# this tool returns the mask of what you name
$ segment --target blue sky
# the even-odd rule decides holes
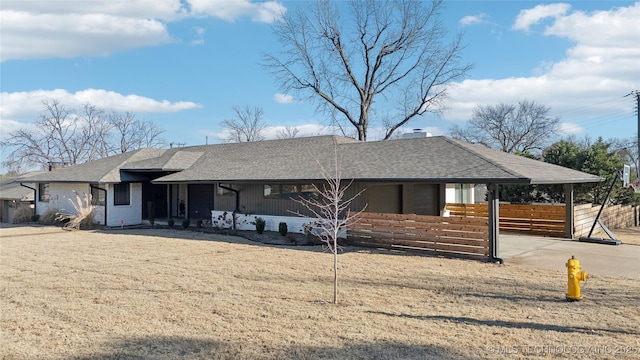
[[[326,116],[315,112],[315,105],[282,93],[271,74],[260,64],[263,53],[274,53],[280,47],[271,31],[272,24],[282,13],[307,4],[303,1],[198,0],[128,1],[2,1],[0,9],[0,61],[0,137],[22,127],[31,127],[42,111],[42,99],[56,99],[71,107],[89,102],[107,111],[133,111],[139,118],[153,121],[166,132],[162,136],[169,142],[197,145],[224,141],[226,133],[219,123],[234,116],[233,105],[259,106],[264,110],[268,138],[273,138],[283,126],[298,127],[300,136],[328,133]],[[446,134],[451,126],[468,120],[475,106],[531,100],[550,106],[552,115],[560,117],[562,124],[559,134],[581,137],[628,138],[637,132],[634,98],[623,96],[640,88],[640,2],[624,1],[447,1],[442,19],[451,36],[463,31],[466,47],[461,61],[475,64],[475,68],[450,90],[445,113],[415,118],[404,131],[421,127],[436,135]],[[376,129],[381,124],[372,124],[369,139],[376,139]]]

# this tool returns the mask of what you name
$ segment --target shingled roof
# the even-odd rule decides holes
[[[25,187],[20,184],[25,178],[36,175],[43,172],[32,172],[16,176],[7,176],[0,179],[0,200],[30,201],[34,201],[34,193],[33,189]]]
[[[319,165],[332,170],[335,148],[341,161],[342,178],[363,181],[415,181],[437,183],[487,183],[510,184],[582,183],[603,181],[600,177],[571,169],[489,149],[440,136],[433,137],[363,142],[334,135],[291,139],[186,147],[163,150],[147,149],[114,156],[40,175],[28,180],[40,182],[86,182],[109,183],[141,180],[145,172],[163,172],[171,174],[154,179],[153,183],[184,183],[215,182],[313,181],[323,179]]]
[[[43,173],[37,175],[23,178],[23,182],[57,182],[80,183],[114,183],[140,181],[147,178],[134,173],[119,171],[129,162],[136,162],[142,160],[152,160],[163,154],[167,150],[157,149],[142,149],[100,159],[85,163],[74,165],[57,170]]]
[[[365,181],[415,181],[439,183],[514,183],[525,184],[597,182],[603,180],[597,176],[542,162],[442,137],[433,137],[364,142],[337,136],[315,137],[245,143],[212,145],[207,147],[196,147],[205,153],[186,170],[155,179],[156,183],[198,182],[217,181],[285,181],[292,180],[307,181],[323,179],[319,165],[329,169],[333,166],[334,148],[337,148],[343,178]]]

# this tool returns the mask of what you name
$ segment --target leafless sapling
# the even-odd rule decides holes
[[[340,248],[338,244],[339,233],[349,225],[357,221],[360,215],[365,210],[366,204],[362,209],[352,212],[351,207],[352,202],[365,190],[363,189],[353,195],[348,195],[347,191],[353,182],[353,179],[345,181],[342,177],[341,170],[341,166],[338,157],[337,143],[334,147],[334,168],[329,170],[323,166],[318,162],[324,181],[322,185],[313,184],[314,189],[318,196],[316,197],[301,197],[295,200],[310,211],[314,217],[320,219],[317,226],[313,228],[319,230],[317,234],[333,256],[333,271],[334,275],[333,288],[333,304],[337,303],[338,273],[337,258]]]

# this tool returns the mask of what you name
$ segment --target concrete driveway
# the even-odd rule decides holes
[[[499,245],[499,255],[507,263],[554,270],[566,271],[565,263],[572,255],[580,261],[582,268],[590,275],[596,276],[600,275],[640,279],[640,246],[634,245],[607,245],[581,242],[558,238],[536,236],[505,234],[500,234]]]

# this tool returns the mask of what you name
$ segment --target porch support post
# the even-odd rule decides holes
[[[447,184],[443,183],[438,185],[438,192],[439,196],[438,197],[438,208],[439,216],[444,216],[445,212],[446,204],[446,185]]]
[[[565,238],[574,239],[574,225],[575,227],[574,218],[574,199],[573,184],[571,183],[564,184],[565,196],[565,203],[566,207],[565,214]]]
[[[173,217],[172,214],[172,189],[173,185],[171,184],[167,184],[167,192],[166,190],[167,196],[167,200],[166,198],[167,204],[167,219],[171,219]]]
[[[499,253],[499,184],[487,184],[488,200],[488,215],[489,249],[489,261],[503,263],[504,261],[498,257]]]

